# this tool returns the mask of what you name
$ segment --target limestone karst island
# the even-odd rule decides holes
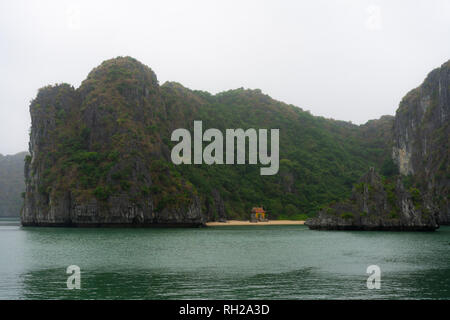
[[[82,307],[104,299],[97,312],[130,313],[118,300],[128,300],[151,318],[178,319],[298,319],[307,310],[355,316],[351,304],[364,304],[365,310],[385,310],[376,306],[388,300],[409,300],[408,305],[397,308],[405,318],[424,307],[410,300],[450,300],[450,0],[348,1],[323,0],[205,1],[16,0],[0,2],[0,307],[11,306],[11,315],[30,310],[6,300],[37,300],[31,310],[50,316],[48,302],[69,299],[71,316],[93,314]],[[449,306],[436,301],[432,308]]]
[[[254,220],[263,225],[253,208],[262,208],[271,220],[305,220],[310,229],[367,230],[433,230],[450,222],[449,199],[450,172],[449,155],[450,61],[429,73],[421,86],[410,91],[402,100],[394,116],[384,116],[361,125],[314,116],[298,107],[277,101],[257,90],[235,89],[213,95],[207,92],[191,90],[176,82],[159,83],[155,74],[150,68],[131,57],[119,57],[104,62],[92,70],[78,89],[64,83],[41,88],[30,105],[31,123],[29,154],[25,156],[25,189],[21,220],[23,226],[201,226],[208,222],[232,220]],[[204,128],[217,128],[223,132],[228,128],[279,128],[279,172],[272,176],[260,176],[259,165],[174,165],[170,159],[170,151],[175,143],[169,139],[176,128],[192,129],[194,120],[202,120]]]

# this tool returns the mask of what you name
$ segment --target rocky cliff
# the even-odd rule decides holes
[[[450,184],[449,145],[450,133],[450,60],[440,67],[429,73],[422,85],[408,93],[402,100],[396,113],[394,126],[393,157],[397,164],[402,175],[410,175],[413,183],[424,195],[424,206],[433,207],[438,214],[440,224],[450,224],[449,190]]]
[[[350,199],[337,203],[333,203],[319,212],[317,217],[306,220],[306,223],[310,229],[327,230],[375,230],[398,231],[433,231],[439,227],[436,217],[436,213],[432,207],[426,207],[422,206],[422,200],[420,192],[416,189],[406,190],[405,183],[399,175],[390,179],[382,178],[372,167],[359,181],[354,187]]]
[[[395,118],[386,116],[359,126],[346,122],[314,116],[298,107],[274,100],[260,91],[240,88],[213,95],[207,92],[191,90],[174,81],[159,85],[155,72],[132,57],[119,57],[104,62],[89,73],[79,88],[62,84],[41,88],[30,106],[32,123],[29,147],[30,156],[26,158],[25,169],[26,188],[24,205],[21,216],[24,225],[105,226],[121,225],[142,226],[179,225],[202,225],[206,220],[247,219],[253,206],[263,204],[271,213],[271,218],[296,219],[313,214],[331,201],[337,202],[351,195],[352,186],[369,167],[375,167],[385,176],[396,175],[397,167],[390,156],[392,150],[402,172],[413,174],[400,179],[409,195],[420,192],[421,204],[425,211],[437,212],[442,224],[448,216],[448,67],[433,71],[422,86],[405,98]],[[223,132],[229,128],[280,129],[280,174],[273,176],[260,176],[259,165],[174,165],[170,159],[170,150],[176,144],[170,140],[173,129],[181,128],[192,129],[194,120],[203,120],[203,128],[216,128]]]
[[[199,199],[189,182],[171,172],[167,167],[168,150],[161,142],[160,131],[154,129],[166,116],[159,85],[152,70],[134,59],[128,57],[108,60],[92,71],[78,89],[66,84],[45,87],[40,90],[30,106],[32,124],[29,147],[30,156],[25,165],[26,193],[21,217],[23,225],[82,226],[108,226],[121,225],[140,226],[155,225],[160,226],[169,225],[173,226],[202,225],[204,220]]]
[[[320,205],[348,196],[352,185],[368,166],[380,166],[389,153],[390,144],[385,142],[377,127],[390,126],[392,119],[387,118],[360,126],[346,122],[316,117],[298,107],[279,102],[258,90],[236,89],[212,95],[207,92],[191,90],[171,81],[160,86],[153,71],[135,59],[128,57],[119,57],[104,62],[90,73],[78,89],[66,84],[43,87],[30,105],[32,123],[29,147],[30,155],[25,165],[26,189],[22,218],[23,225],[81,225],[92,226],[115,225],[200,225],[206,220],[248,219],[252,206],[263,204],[271,213],[271,217],[296,218],[300,214],[314,213]],[[202,120],[205,128],[216,128],[224,132],[229,128],[280,128],[280,175],[261,177],[258,165],[227,166],[223,165],[174,165],[170,159],[170,150],[176,144],[169,139],[173,130],[179,128],[192,130],[193,120]]]
[[[449,120],[450,100],[450,61],[428,74],[422,85],[408,93],[401,102],[391,127],[388,118],[384,119],[384,134],[377,130],[371,134],[379,138],[381,133],[388,144],[392,146],[392,165],[387,160],[383,166],[383,178],[372,169],[353,187],[352,196],[346,201],[334,203],[319,212],[317,217],[307,220],[307,225],[312,229],[361,230],[434,230],[441,224],[450,224],[449,192],[450,180],[449,152],[450,124]],[[374,131],[367,126],[365,132]]]

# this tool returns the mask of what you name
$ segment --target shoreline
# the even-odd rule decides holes
[[[301,220],[270,220],[266,222],[251,222],[247,220],[246,221],[236,220],[229,220],[225,222],[208,222],[205,224],[207,227],[224,226],[258,226],[279,225],[304,225],[305,221]]]

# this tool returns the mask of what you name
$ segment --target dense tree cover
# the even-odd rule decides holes
[[[380,167],[389,163],[390,133],[393,117],[387,116],[360,126],[345,122],[314,116],[298,107],[276,101],[257,90],[236,89],[214,95],[203,92],[189,90],[176,83],[167,83],[162,86],[163,96],[167,106],[169,121],[179,127],[186,127],[192,130],[193,120],[203,120],[203,128],[217,128],[224,132],[228,128],[280,128],[280,170],[276,176],[260,176],[259,166],[251,165],[180,165],[175,168],[197,188],[200,194],[210,194],[213,189],[217,189],[225,199],[228,216],[239,218],[247,216],[252,206],[264,205],[274,218],[300,219],[313,214],[322,206],[330,202],[345,198],[349,195],[353,184],[370,166]]]
[[[168,206],[186,206],[194,196],[200,199],[205,212],[214,207],[214,195],[218,192],[223,200],[228,218],[247,218],[252,206],[263,205],[270,213],[271,218],[303,219],[307,215],[313,215],[321,207],[349,196],[353,183],[371,166],[387,171],[392,170],[389,165],[392,117],[384,117],[361,126],[314,116],[298,107],[274,100],[259,90],[236,89],[212,95],[207,92],[190,90],[177,83],[169,82],[160,87],[152,70],[129,57],[109,60],[91,72],[80,88],[74,89],[67,85],[44,88],[32,103],[31,112],[35,123],[45,119],[39,130],[48,135],[48,144],[42,147],[41,158],[33,162],[32,175],[41,166],[46,167],[38,192],[48,195],[69,190],[75,198],[86,199],[92,196],[105,203],[110,196],[126,193],[139,204],[149,197],[153,198],[155,210],[162,210]],[[173,165],[170,159],[170,151],[174,144],[169,138],[175,128],[186,128],[192,131],[194,120],[203,120],[203,129],[216,128],[223,132],[227,129],[263,128],[280,130],[280,171],[275,176],[260,176],[260,165]]]
[[[22,196],[21,196],[25,189],[23,169],[24,171],[24,160],[27,154],[25,151],[17,154],[4,156],[0,154],[0,217],[11,216],[19,216],[20,211],[23,201]]]
[[[112,197],[121,197],[125,201],[139,207],[152,206],[154,210],[160,211],[169,206],[183,208],[188,207],[196,191],[188,181],[182,179],[176,171],[170,171],[165,157],[167,149],[162,142],[159,127],[165,116],[164,102],[162,101],[156,77],[150,69],[131,58],[120,58],[107,61],[91,72],[78,89],[62,84],[42,88],[29,107],[32,118],[32,138],[39,146],[39,152],[32,154],[33,161],[25,166],[31,183],[26,195],[38,199],[38,205],[45,209],[50,201],[57,202],[68,195],[73,203],[86,203],[95,198],[104,206],[108,206],[108,200]]]

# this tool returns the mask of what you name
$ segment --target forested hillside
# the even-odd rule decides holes
[[[14,216],[18,217],[23,203],[22,193],[25,191],[24,174],[24,159],[27,154],[25,151],[17,154],[4,156],[0,154],[0,216],[5,217]]]
[[[211,195],[213,190],[218,190],[225,200],[229,216],[244,217],[253,205],[262,204],[272,213],[272,217],[293,218],[304,218],[304,214],[313,214],[322,205],[348,196],[352,185],[369,166],[382,167],[391,164],[389,155],[393,117],[385,116],[378,120],[369,121],[366,125],[359,126],[346,122],[316,117],[298,107],[274,100],[259,90],[236,89],[214,95],[204,92],[190,90],[176,83],[165,83],[161,88],[166,105],[171,130],[179,127],[192,128],[194,120],[203,120],[203,128],[217,128],[223,132],[228,128],[280,128],[280,172],[274,176],[260,176],[259,166],[248,165],[238,166],[183,165],[174,168],[194,184],[202,194]]]
[[[193,91],[177,83],[168,82],[160,86],[155,75],[151,69],[131,57],[118,57],[104,62],[92,71],[78,89],[66,84],[42,88],[30,107],[32,122],[30,141],[30,157],[26,163],[27,188],[23,221],[32,224],[94,223],[99,224],[124,223],[170,223],[199,222],[223,217],[232,218],[247,218],[252,207],[258,205],[266,207],[272,218],[300,219],[313,214],[322,206],[346,197],[350,194],[352,184],[372,165],[382,170],[392,168],[390,135],[394,117],[386,116],[361,126],[314,116],[298,107],[274,100],[259,90],[235,89],[214,95],[201,91]],[[280,130],[280,170],[276,176],[260,176],[259,165],[173,165],[169,153],[175,143],[170,141],[172,130],[179,128],[192,129],[194,120],[203,120],[203,128],[232,129],[264,128]]]

